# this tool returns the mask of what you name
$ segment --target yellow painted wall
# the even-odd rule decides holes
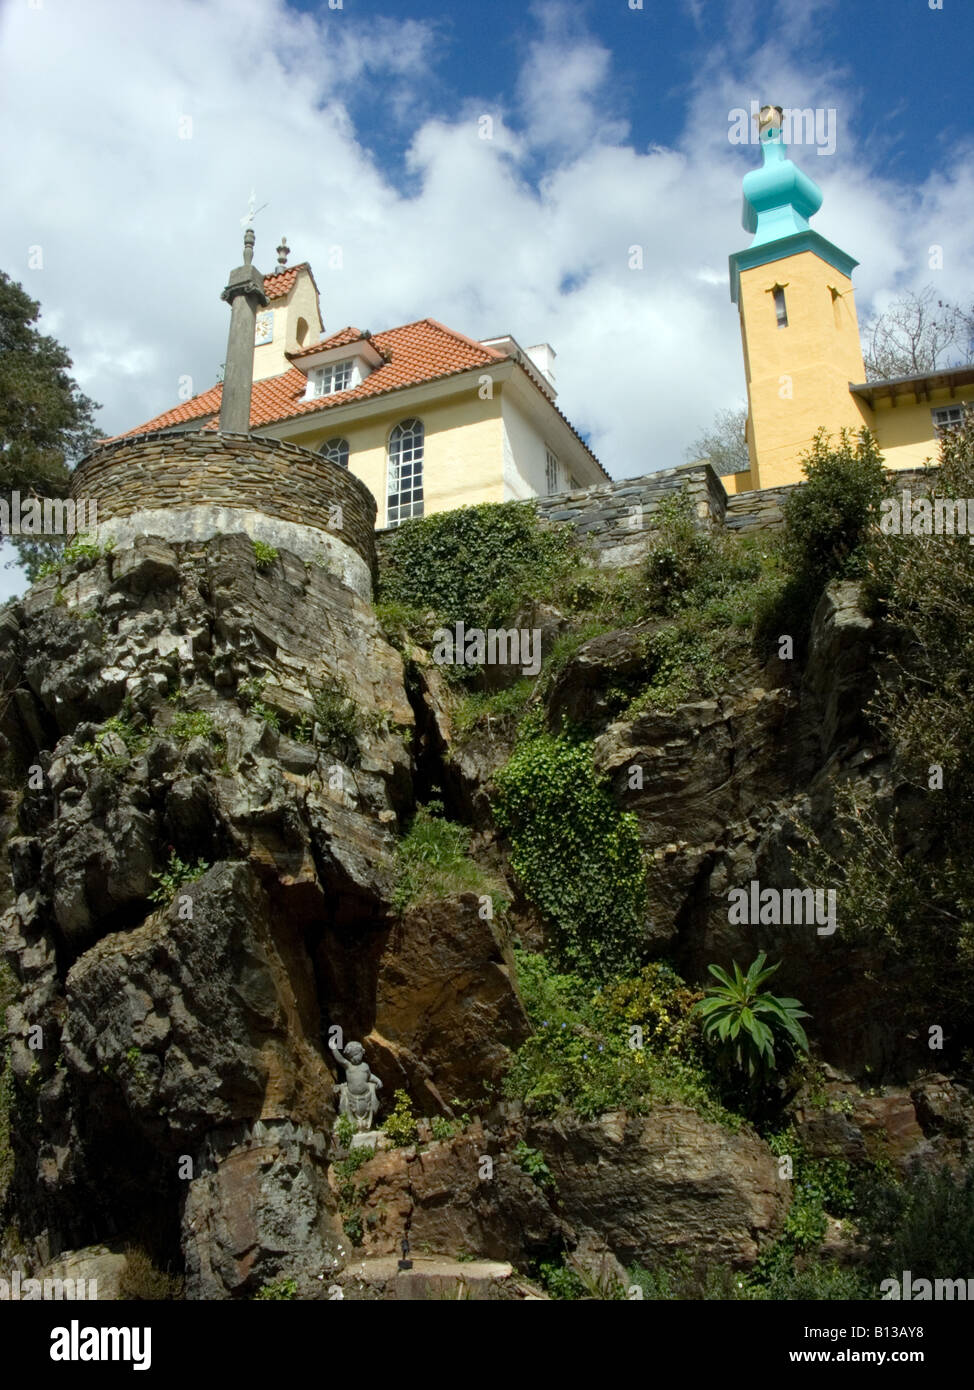
[[[922,467],[927,460],[936,463],[939,457],[939,442],[934,432],[931,412],[933,408],[974,400],[974,386],[959,387],[952,397],[948,390],[932,392],[930,399],[916,403],[911,397],[899,399],[894,408],[887,400],[879,399],[875,404],[873,429],[887,466],[896,469]]]
[[[800,458],[808,449],[817,430],[824,425],[833,434],[843,427],[855,430],[872,423],[870,408],[849,393],[849,382],[863,382],[865,375],[851,280],[809,250],[741,272],[739,299],[749,406],[748,440],[751,454],[751,488],[769,488],[801,481]],[[784,328],[777,324],[772,288],[777,284],[784,286],[788,323]]]
[[[295,351],[299,346],[297,334],[299,320],[303,318],[308,326],[303,346],[310,346],[319,339],[321,326],[314,284],[308,270],[300,270],[289,294],[281,299],[271,300],[266,307],[273,311],[273,340],[254,348],[254,380],[261,380],[287,371],[291,365],[285,355],[285,351]]]
[[[332,437],[344,437],[349,443],[349,468],[370,490],[378,503],[377,528],[386,526],[387,449],[390,432],[398,423],[414,416],[422,420],[425,431],[424,464],[424,514],[490,501],[504,501],[503,475],[503,434],[499,393],[493,400],[480,400],[475,387],[467,394],[405,412],[401,406],[354,423],[330,423],[325,412],[321,429],[312,435],[305,433],[293,436],[293,442],[315,450]]]
[[[749,471],[721,476],[720,481],[726,492],[729,496],[744,492],[753,490],[754,486],[750,469]]]

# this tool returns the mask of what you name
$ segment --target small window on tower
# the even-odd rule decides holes
[[[780,328],[788,325],[788,321],[785,297],[785,292],[783,286],[775,286],[772,291],[773,295],[777,326]]]

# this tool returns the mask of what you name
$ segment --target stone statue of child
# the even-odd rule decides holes
[[[344,1055],[332,1039],[328,1044],[335,1060],[342,1065],[345,1071],[346,1080],[335,1088],[339,1098],[339,1116],[348,1116],[358,1131],[369,1131],[379,1107],[378,1092],[382,1087],[382,1081],[373,1074],[364,1059],[364,1049],[360,1043],[355,1041],[348,1043]]]

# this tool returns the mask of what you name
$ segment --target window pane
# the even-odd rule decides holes
[[[349,449],[348,441],[343,438],[334,438],[321,445],[320,453],[331,462],[339,466],[348,469]]]
[[[387,497],[387,524],[393,527],[409,517],[423,515],[422,463],[424,448],[424,432],[422,421],[411,419],[398,424],[390,434],[388,460]]]

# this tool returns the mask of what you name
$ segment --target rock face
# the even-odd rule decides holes
[[[579,1271],[618,1284],[634,1262],[652,1266],[678,1253],[743,1269],[781,1229],[790,1197],[769,1148],[750,1132],[730,1132],[675,1104],[641,1116],[535,1120],[498,1100],[510,1054],[529,1034],[508,936],[480,897],[470,892],[400,911],[395,906],[397,839],[416,804],[438,789],[496,871],[504,868],[491,817],[491,779],[509,750],[502,737],[454,738],[445,685],[421,651],[400,653],[383,638],[371,606],[337,576],[284,550],[260,567],[245,535],[175,543],[149,537],[113,554],[67,566],[0,611],[0,673],[9,696],[0,713],[7,773],[1,810],[12,889],[3,901],[2,950],[18,982],[5,1044],[15,1094],[14,1169],[2,1220],[17,1231],[33,1267],[95,1258],[116,1283],[139,1248],[184,1280],[189,1298],[253,1297],[265,1286],[292,1280],[300,1296],[530,1297],[514,1271],[567,1254]],[[595,759],[619,806],[635,813],[651,867],[649,943],[699,980],[707,963],[769,951],[784,960],[779,983],[810,1007],[820,1048],[834,1061],[883,1066],[904,1059],[894,1023],[862,993],[862,974],[877,963],[812,929],[744,928],[728,922],[727,889],[753,878],[787,886],[804,825],[828,825],[837,776],[884,777],[861,712],[871,684],[874,633],[853,586],[834,586],[819,605],[802,680],[753,665],[720,697],[613,721],[611,689],[639,676],[647,631],[616,632],[581,646],[549,694],[549,713],[595,724]],[[944,1077],[801,1112],[802,1139],[812,1153],[960,1160],[974,1135],[968,1091]],[[419,1145],[342,1153],[333,1144],[335,1065],[326,1047],[332,1028],[363,1043],[387,1110],[400,1087],[430,1122]],[[403,1237],[428,1265],[404,1287],[392,1265]],[[555,1185],[540,1185],[518,1164],[519,1141],[542,1153]],[[438,1141],[431,1120],[478,1108],[487,1116]],[[565,624],[540,606],[534,619],[550,643]],[[541,924],[519,903],[527,943],[541,941]]]
[[[121,1230],[171,1262],[185,1261],[191,1289],[203,1297],[255,1289],[285,1265],[300,1272],[332,1262],[335,1233],[321,1156],[308,1137],[331,1129],[333,1076],[321,1036],[332,1014],[352,1011],[319,980],[321,944],[328,935],[334,977],[353,977],[340,958],[376,952],[389,930],[395,829],[412,807],[410,739],[413,722],[399,654],[380,638],[370,607],[327,572],[284,553],[263,573],[248,539],[234,536],[177,548],[153,539],[36,586],[0,619],[0,669],[17,690],[2,725],[20,786],[19,835],[8,845],[15,900],[4,921],[3,946],[22,984],[9,1018],[11,1064],[35,1131],[18,1128],[14,1192],[21,1235],[46,1240],[54,1250]],[[319,725],[314,696],[323,688],[348,692],[344,729]],[[158,1192],[156,1225],[141,1218],[146,1184]],[[375,1000],[356,995],[355,1005],[375,1017]],[[292,1126],[271,1141],[259,1125]]]
[[[442,1106],[455,1098],[479,1098],[485,1088],[499,1084],[513,1047],[522,1042],[530,1030],[512,980],[513,962],[510,945],[491,920],[482,917],[480,900],[471,893],[414,908],[389,930],[378,966],[374,1027],[365,1040],[370,1056],[375,1049],[388,1049],[391,1071],[398,1071],[407,1090],[417,1098],[425,1091]]]
[[[413,1249],[456,1254],[477,1252],[491,1259],[512,1261],[518,1264],[558,1248],[564,1234],[563,1224],[534,1182],[500,1149],[498,1136],[487,1132],[476,1122],[451,1142],[432,1143],[422,1151],[413,1146],[380,1153],[359,1171],[357,1200],[363,1213],[363,1250],[368,1256],[388,1255],[398,1250],[404,1234]]]
[[[667,1105],[642,1118],[612,1112],[591,1123],[558,1120],[528,1125],[528,1143],[542,1150],[556,1182],[562,1215],[579,1238],[600,1239],[624,1267],[639,1263],[650,1268],[682,1252],[696,1260],[744,1267],[753,1263],[760,1247],[780,1231],[790,1199],[788,1184],[779,1179],[777,1164],[767,1145],[753,1135],[732,1133],[681,1106]]]

